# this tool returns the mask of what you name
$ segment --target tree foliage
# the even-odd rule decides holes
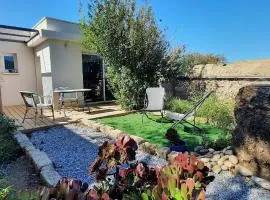
[[[136,8],[136,0],[94,0],[88,7],[88,19],[83,19],[81,25],[84,37],[83,40],[83,46],[87,49],[95,51],[103,57],[108,67],[108,73],[109,81],[112,87],[115,96],[118,101],[124,108],[129,109],[139,108],[142,105],[144,93],[146,88],[152,86],[157,86],[159,80],[166,63],[164,59],[168,48],[168,44],[165,40],[162,31],[159,29],[153,13],[151,7],[146,4],[139,8]]]

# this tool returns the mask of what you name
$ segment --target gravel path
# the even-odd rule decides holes
[[[222,174],[216,175],[215,176],[215,180],[208,185],[206,189],[207,199],[216,200],[266,200],[270,200],[270,191],[268,191],[257,186],[253,183],[250,181],[246,182],[243,177],[239,176],[235,176],[231,175],[228,171],[227,173],[223,172]]]
[[[46,152],[54,164],[56,169],[61,176],[66,177],[70,177],[82,180],[83,182],[94,183],[94,178],[88,175],[88,166],[94,161],[97,156],[98,150],[98,146],[102,144],[105,140],[110,140],[110,138],[106,137],[100,132],[94,132],[87,128],[75,125],[66,125],[68,126],[52,128],[46,131],[37,131],[32,134],[31,140],[36,147]],[[217,175],[216,174],[214,182],[210,183],[207,188],[207,199],[216,200],[220,199],[225,200],[243,199],[244,200],[248,199],[251,200],[255,199],[266,200],[270,200],[270,192],[258,187],[253,182],[246,182],[242,177],[230,175],[229,173],[224,173]],[[137,153],[137,159],[154,166],[162,166],[166,164],[166,161],[139,151]]]

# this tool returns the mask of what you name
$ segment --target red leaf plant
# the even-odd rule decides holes
[[[93,162],[89,168],[89,173],[96,176],[97,184],[90,188],[87,184],[80,181],[65,178],[60,181],[55,188],[44,190],[41,196],[45,199],[49,199],[53,198],[57,199],[76,200],[99,200],[128,199],[133,200],[137,199],[150,200],[165,200],[183,199],[201,200],[205,199],[205,189],[207,184],[213,180],[213,177],[207,176],[209,170],[204,164],[196,159],[196,157],[187,153],[181,153],[176,156],[173,162],[161,168],[150,167],[144,163],[135,161],[137,146],[136,142],[130,137],[125,135],[120,135],[114,143],[106,142],[100,147],[97,159]]]

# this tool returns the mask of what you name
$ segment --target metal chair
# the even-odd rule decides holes
[[[22,123],[24,123],[25,119],[34,119],[30,117],[26,117],[28,112],[30,109],[34,109],[35,111],[35,117],[34,115],[35,123],[36,125],[37,114],[38,116],[38,112],[39,108],[41,112],[41,117],[43,117],[43,109],[47,108],[51,109],[52,113],[52,116],[45,116],[48,117],[53,117],[53,120],[55,120],[54,114],[53,101],[52,96],[40,96],[34,93],[35,92],[24,91],[20,91],[20,93],[22,97],[26,107],[26,109]]]
[[[201,132],[202,132],[202,129],[197,126],[196,125],[196,120],[195,122],[196,116],[196,114],[198,110],[204,102],[210,95],[213,92],[211,91],[206,93],[205,93],[201,99],[197,102],[196,103],[193,107],[184,113],[183,114],[170,112],[171,111],[166,111],[165,113],[166,117],[170,118],[174,120],[175,120],[171,128],[174,128],[179,124],[187,123]],[[190,123],[190,122],[186,120],[191,117],[195,117],[193,119],[193,123]]]
[[[157,87],[155,88],[148,88],[146,89],[146,93],[144,103],[144,108],[140,111],[142,111],[142,121],[143,123],[143,119],[144,115],[148,117],[147,112],[153,112],[158,111],[162,114],[161,115],[163,119],[164,110],[163,112],[164,105],[165,93],[165,89],[162,87]]]

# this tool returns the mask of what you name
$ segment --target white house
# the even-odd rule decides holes
[[[0,25],[0,81],[2,106],[19,105],[23,103],[19,91],[23,90],[32,91],[42,95],[53,95],[53,90],[58,87],[83,88],[91,88],[93,92],[88,96],[95,101],[104,101],[110,99],[111,96],[106,88],[104,69],[101,58],[84,50],[81,45],[81,33],[79,24],[62,20],[52,18],[44,17],[31,29]]]

